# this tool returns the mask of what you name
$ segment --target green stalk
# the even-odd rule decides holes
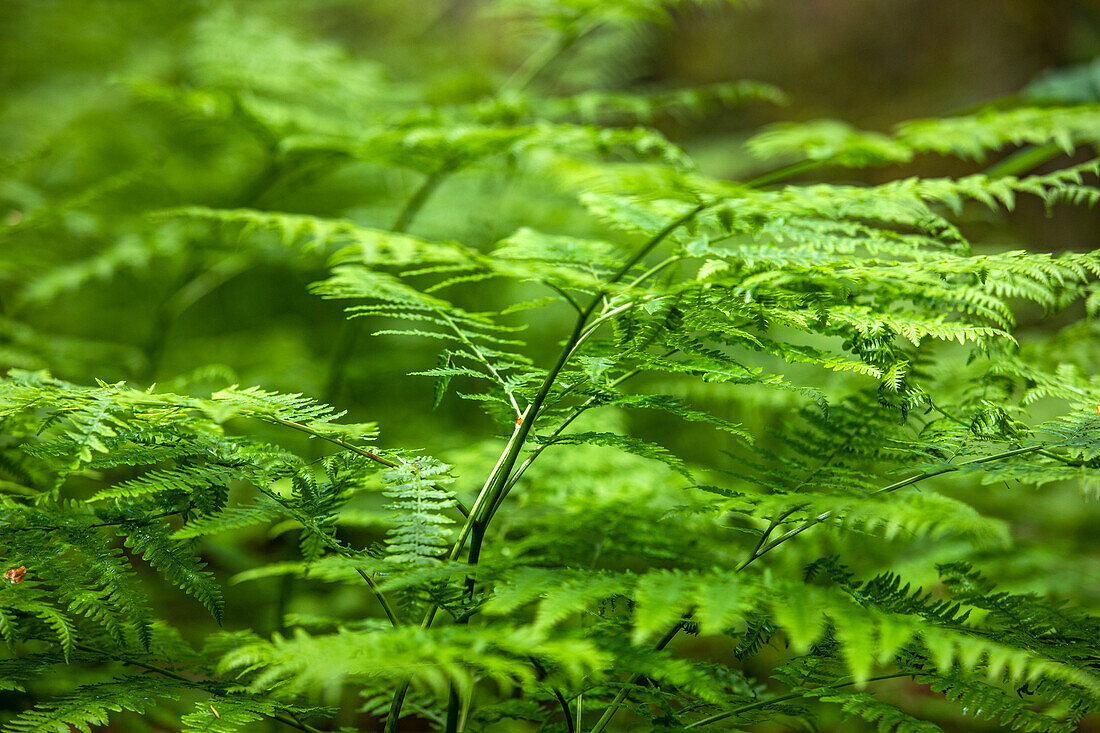
[[[526,59],[523,63],[499,88],[498,95],[521,92],[528,86],[552,64],[579,41],[599,27],[600,22],[591,22],[579,28],[575,25],[566,32],[558,33],[542,47]]]
[[[554,366],[549,370],[536,396],[527,409],[526,416],[519,425],[516,437],[510,445],[504,458],[502,470],[498,474],[491,489],[492,507],[497,504],[497,497],[503,492],[527,437],[559,375],[584,334],[587,321],[606,295],[606,291],[602,290],[595,294],[587,307],[579,314],[571,334],[565,343]],[[667,225],[636,252],[608,281],[608,285],[617,283],[638,263],[674,231],[690,221],[709,206],[704,203],[696,206]]]
[[[497,464],[470,510],[470,515],[452,549],[451,560],[459,554],[467,536],[472,533],[469,564],[474,565],[479,557],[488,522],[497,506],[528,435],[558,377],[581,338],[588,320],[606,295],[604,290],[595,294],[587,307],[579,314],[571,334],[565,343],[554,366],[549,370],[534,400],[530,403]],[[617,283],[674,231],[693,219],[711,204],[701,203],[671,222],[649,240],[609,279],[607,285]],[[396,733],[400,712],[409,684],[405,681],[395,693],[385,727],[385,733]],[[434,603],[429,609],[422,623],[422,628],[429,628],[438,611],[438,607]]]
[[[872,493],[871,496],[891,492],[930,478],[959,470],[967,466],[987,463],[1014,456],[1038,451],[1042,449],[1043,445],[1033,445],[978,458],[958,464],[951,464],[916,475],[879,489]],[[836,512],[830,510],[823,513],[780,536],[765,545],[737,569],[741,569],[757,558],[770,551],[779,545],[808,529],[834,516]]]
[[[298,422],[267,416],[257,418],[269,423],[281,425],[329,442],[343,449],[357,454],[387,467],[394,468],[400,467],[400,463],[386,458],[378,454],[346,441],[340,438],[327,435]],[[470,510],[455,498],[456,508],[465,517],[469,517]]]
[[[510,491],[534,461],[550,446],[549,442],[540,444],[535,449],[513,473],[489,511],[488,519],[491,520]],[[597,399],[593,397],[575,408],[551,431],[550,438],[556,437],[585,411],[597,403]],[[642,369],[635,369],[611,382],[609,386],[613,388],[641,373]]]
[[[430,197],[450,172],[450,166],[444,165],[427,176],[399,212],[391,228],[392,232],[404,233]]]
[[[329,362],[322,401],[328,403],[337,402],[338,392],[344,380],[344,373],[348,363],[353,355],[361,330],[360,323],[345,321],[339,331],[336,344]],[[450,172],[451,168],[445,164],[426,177],[398,212],[390,231],[398,233],[404,233],[430,197]]]
[[[458,558],[461,552],[478,516],[482,511],[488,500],[490,487],[503,464],[504,457],[508,450],[507,446],[483,486],[478,496],[468,512],[466,521],[463,525],[448,557],[452,561]],[[385,733],[396,733],[400,712],[409,687],[409,681],[406,680],[399,685],[394,694],[384,728]],[[439,610],[438,605],[432,604],[421,621],[421,628],[426,629],[430,627]],[[511,440],[515,440],[518,433],[518,425]]]
[[[1032,170],[1038,166],[1065,152],[1057,143],[1048,143],[1018,151],[1010,155],[1003,160],[985,170],[984,175],[991,178],[1011,176],[1017,176]]]
[[[821,160],[804,160],[767,172],[743,184],[746,188],[756,188],[767,185],[807,172],[821,168],[829,162],[826,158]]]
[[[706,726],[751,710],[804,697],[805,692],[799,692],[780,697],[762,700],[742,706],[733,710],[711,716],[694,722],[684,727],[685,730]],[[872,682],[913,676],[912,673],[903,672],[869,678],[866,682]],[[849,687],[857,683],[853,681],[827,686],[831,688]]]
[[[329,442],[341,448],[391,468],[397,468],[400,464],[385,458],[375,453],[348,442],[340,438],[327,435],[300,423],[275,417],[264,416],[258,418],[264,421],[284,426]]]

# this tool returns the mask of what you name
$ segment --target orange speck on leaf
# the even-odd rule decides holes
[[[211,703],[210,707],[209,705],[211,711],[214,715],[216,718],[220,719],[220,715]]]
[[[8,569],[4,574],[4,579],[7,580],[13,584],[19,583],[23,581],[27,572],[27,568],[24,566],[19,566],[21,567]]]

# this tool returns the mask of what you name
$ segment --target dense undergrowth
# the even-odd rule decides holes
[[[9,573],[0,593],[4,731],[165,730],[785,730],[804,722],[825,730],[1073,730],[1100,702],[1100,629],[1094,527],[1100,448],[1097,252],[1034,252],[1010,224],[1017,202],[1042,202],[1052,214],[1095,204],[1100,111],[1085,68],[1048,77],[1008,100],[871,133],[833,120],[769,126],[744,140],[738,180],[710,175],[659,130],[668,121],[787,101],[781,90],[757,81],[666,91],[616,85],[614,73],[649,27],[688,4],[653,0],[496,2],[503,43],[529,47],[525,61],[486,67],[471,56],[405,58],[399,22],[376,52],[394,71],[311,30],[293,4],[143,3],[109,19],[69,4],[30,4],[14,12],[14,44],[28,50],[50,29],[73,41],[64,54],[29,56],[8,83],[0,167],[0,362],[12,370],[0,384],[0,562]],[[106,45],[117,46],[110,78],[80,72]],[[914,177],[905,168],[918,162],[953,175]],[[882,183],[857,183],[873,167]]]

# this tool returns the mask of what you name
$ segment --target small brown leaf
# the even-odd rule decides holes
[[[19,566],[21,567],[8,569],[4,574],[4,579],[7,580],[13,584],[19,583],[23,581],[27,572],[27,568],[24,566]]]

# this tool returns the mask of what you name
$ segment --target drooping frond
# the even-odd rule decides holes
[[[224,603],[219,587],[211,574],[204,570],[204,563],[197,560],[189,550],[168,537],[165,527],[151,524],[132,527],[124,532],[127,546],[140,555],[171,582],[203,604],[220,623],[224,608]]]
[[[48,703],[22,714],[5,725],[2,729],[7,733],[54,733],[58,731],[75,729],[87,733],[91,733],[94,726],[107,726],[111,714],[124,711],[143,713],[153,705],[169,700],[176,700],[187,686],[177,681],[138,676],[126,676],[110,682],[98,683],[79,688],[69,697]]]

